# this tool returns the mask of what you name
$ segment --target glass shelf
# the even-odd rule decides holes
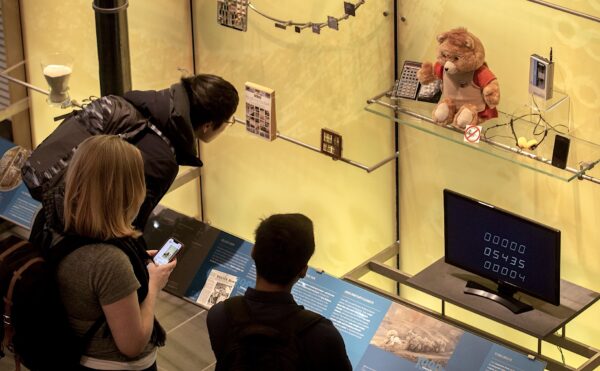
[[[569,132],[572,132],[573,128],[570,118],[570,97],[563,92],[555,90],[554,89],[552,98],[546,100],[533,94],[529,95],[529,101],[526,105],[529,109],[529,113],[539,113],[543,114],[544,118],[553,125],[564,125],[568,127]]]
[[[482,137],[480,143],[474,144],[465,141],[462,130],[449,126],[440,126],[433,123],[430,117],[435,105],[431,103],[402,99],[391,99],[388,91],[368,100],[368,105],[364,108],[370,112],[390,119],[398,123],[455,143],[511,162],[518,165],[567,182],[577,179],[588,180],[600,185],[600,164],[595,167],[600,160],[600,146],[594,142],[578,138],[573,135],[576,131],[572,131],[567,134],[569,129],[567,125],[555,126],[562,136],[570,138],[570,146],[567,167],[563,169],[555,167],[551,163],[554,141],[557,131],[548,128],[546,138],[542,141],[545,126],[543,122],[536,127],[537,117],[533,116],[516,119],[523,113],[510,114],[499,112],[499,117],[483,123]],[[513,126],[517,137],[523,136],[529,139],[536,139],[541,142],[535,150],[522,149],[518,147],[508,124],[513,117]]]

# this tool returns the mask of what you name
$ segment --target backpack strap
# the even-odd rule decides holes
[[[307,310],[303,308],[297,312],[289,319],[284,323],[284,327],[286,327],[297,335],[299,335],[303,333],[314,325],[321,321],[324,317],[314,312]]]
[[[300,305],[291,313],[288,316],[277,321],[269,321],[259,322],[254,320],[247,301],[242,295],[236,297],[232,297],[224,301],[224,307],[228,318],[231,322],[229,333],[229,338],[225,345],[225,349],[226,354],[235,349],[235,341],[232,342],[233,339],[243,335],[248,331],[253,334],[260,334],[285,341],[288,339],[294,339],[298,347],[300,364],[298,365],[301,370],[308,369],[306,363],[306,358],[301,356],[304,348],[302,341],[302,334],[325,318],[318,314],[305,309]],[[227,366],[219,368],[219,364],[216,370],[227,369],[233,365],[237,365],[240,360],[235,358],[228,358],[226,362]]]
[[[0,255],[0,261],[1,263],[4,259],[5,258],[13,252],[20,248],[26,244],[27,244],[27,241],[23,240],[18,242],[6,250],[1,254]]]
[[[171,142],[163,132],[153,123],[151,121],[148,117],[147,119],[147,124],[148,128],[152,131],[164,141],[169,147],[173,155],[175,155],[175,149]]]
[[[101,315],[92,325],[86,332],[81,339],[81,345],[83,352],[85,352],[92,339],[93,335],[95,335],[101,327],[106,321],[105,315]]]
[[[12,317],[11,319],[13,301],[12,303],[14,289],[16,284],[18,280],[22,278],[22,274],[32,265],[36,263],[42,262],[45,260],[40,257],[36,257],[29,260],[24,264],[20,268],[14,272],[8,288],[6,297],[4,299],[4,309],[3,322],[6,329],[2,342],[2,346],[9,346],[12,342],[12,338],[14,331],[12,324]]]
[[[301,305],[298,310],[289,315],[281,324],[277,324],[277,328],[289,334],[293,334],[299,337],[306,331],[314,325],[315,325],[325,317],[318,314],[308,310],[304,309]]]
[[[92,238],[88,238],[71,235],[66,235],[54,246],[49,250],[49,256],[51,263],[54,267],[57,267],[61,260],[79,248],[88,245],[100,243],[100,241]],[[86,332],[81,339],[82,347],[87,347],[93,336],[106,321],[106,317],[102,314],[92,325]]]
[[[324,317],[311,311],[305,309],[301,305],[300,307],[278,323],[268,324],[271,326],[290,334],[299,335],[323,319]],[[224,302],[225,309],[228,317],[232,321],[234,326],[237,326],[252,322],[253,320],[250,310],[245,298],[242,295],[230,298]]]
[[[88,245],[101,243],[102,242],[96,239],[67,234],[62,237],[56,244],[49,249],[48,253],[48,257],[50,262],[54,267],[58,267],[60,261],[73,252],[81,247]]]
[[[251,317],[249,308],[243,296],[236,296],[224,301],[224,307],[228,318],[233,322],[234,326],[243,324],[247,323],[251,321]]]
[[[138,300],[141,304],[147,295],[149,278],[145,260],[148,256],[145,242],[142,238],[136,239],[130,237],[116,238],[104,241],[92,238],[68,234],[63,237],[56,245],[49,250],[52,263],[57,267],[59,262],[72,252],[81,247],[94,244],[107,244],[112,245],[119,249],[126,254],[133,268],[134,273],[141,286],[137,289]],[[166,332],[155,318],[151,338],[151,342],[158,346],[164,346],[166,339]],[[101,315],[84,336],[83,341],[84,346],[87,346],[92,337],[106,321],[105,315]],[[107,328],[106,334],[109,333]]]

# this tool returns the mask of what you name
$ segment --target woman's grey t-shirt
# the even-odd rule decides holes
[[[102,306],[114,303],[136,291],[141,286],[135,275],[130,261],[126,254],[117,247],[107,244],[98,244],[80,247],[62,260],[58,267],[57,278],[62,300],[66,308],[70,324],[79,336],[83,336],[98,318],[103,315]],[[125,362],[140,359],[153,351],[154,345],[148,344],[142,353],[135,358],[131,359],[120,353],[112,336],[106,322],[94,335],[85,353],[86,356],[105,360]]]

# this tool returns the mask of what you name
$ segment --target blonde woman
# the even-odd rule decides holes
[[[135,230],[132,224],[145,197],[145,186],[142,156],[137,148],[116,136],[98,135],[81,142],[70,163],[65,178],[64,216],[65,222],[65,237],[59,245],[82,245],[62,259],[58,267],[57,276],[62,300],[66,308],[70,324],[78,335],[82,336],[99,324],[86,342],[86,349],[80,362],[82,370],[156,370],[156,348],[164,344],[165,333],[153,316],[157,295],[166,284],[176,261],[158,267],[152,263],[139,232]]]

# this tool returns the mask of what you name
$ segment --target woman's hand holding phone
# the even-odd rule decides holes
[[[153,260],[155,264],[160,265],[165,264],[173,260],[182,249],[183,248],[183,244],[171,236],[165,243],[157,253],[153,256]]]
[[[170,275],[176,265],[176,255],[180,252],[183,247],[183,244],[174,238],[169,238],[160,250],[148,250],[147,252],[152,258],[152,262],[148,264],[148,269],[150,277],[149,285],[154,285],[160,292],[166,285]]]
[[[153,262],[148,263],[149,281],[149,285],[155,287],[159,291],[165,287],[168,282],[170,276],[177,263],[177,259],[165,264],[157,265]]]

